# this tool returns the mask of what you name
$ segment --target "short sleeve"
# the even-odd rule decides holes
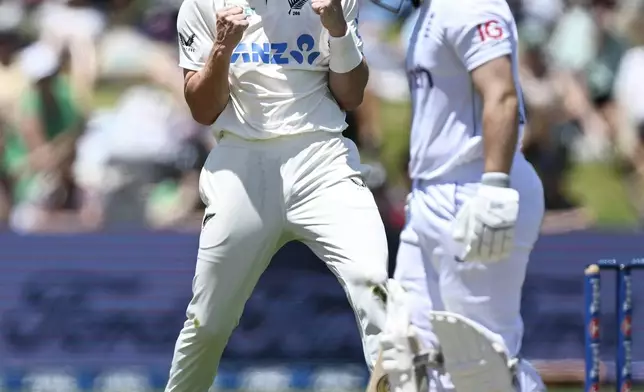
[[[177,26],[179,50],[179,67],[189,70],[197,71],[203,68],[214,43],[215,31],[216,12],[214,8],[213,2],[197,0],[185,0],[182,4],[179,11],[177,21]]]
[[[471,10],[467,16],[463,15],[461,21],[450,25],[446,29],[446,38],[454,48],[457,55],[466,67],[470,71],[494,59],[511,54],[513,49],[514,33],[513,25],[509,22],[511,16],[503,15],[504,13],[492,10],[479,9]]]
[[[345,19],[347,22],[347,26],[350,31],[353,31],[357,46],[362,53],[363,47],[363,41],[360,34],[359,29],[359,24],[358,22],[359,16],[357,0],[343,0],[343,8]]]

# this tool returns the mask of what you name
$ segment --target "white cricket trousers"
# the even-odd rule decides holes
[[[514,159],[510,185],[520,193],[519,213],[516,228],[514,250],[509,258],[496,263],[457,262],[455,255],[457,246],[451,238],[451,228],[459,208],[476,193],[482,171],[483,162],[479,161],[467,165],[456,172],[437,181],[415,181],[408,202],[408,219],[401,235],[401,240],[394,277],[412,294],[412,323],[418,328],[425,348],[438,344],[429,319],[429,310],[446,310],[463,315],[479,323],[503,339],[512,356],[519,356],[524,330],[520,309],[522,288],[531,251],[538,237],[544,213],[544,200],[542,184],[533,168],[520,153]],[[538,374],[530,364],[522,360],[519,369],[518,379],[523,392],[535,392],[545,390]],[[454,391],[448,375],[431,374],[431,390]]]
[[[178,337],[166,392],[206,392],[212,384],[224,349],[259,278],[278,249],[291,240],[301,240],[321,259],[335,275],[344,289],[358,320],[367,364],[373,368],[378,354],[378,335],[385,322],[385,305],[373,292],[374,285],[386,285],[388,252],[384,227],[372,194],[364,184],[359,173],[359,156],[354,143],[338,134],[316,132],[261,141],[246,140],[226,133],[210,154],[202,170],[199,185],[202,199],[206,206],[193,285],[193,297],[187,309],[187,319]],[[286,275],[283,279],[298,279]]]

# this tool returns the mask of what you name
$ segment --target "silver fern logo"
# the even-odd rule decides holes
[[[186,35],[179,33],[179,39],[181,44],[187,52],[195,52],[196,50],[193,46],[194,43],[196,38],[196,34],[194,34]]]
[[[288,0],[289,6],[290,8],[288,14],[296,16],[300,15],[302,7],[305,5],[308,0]]]

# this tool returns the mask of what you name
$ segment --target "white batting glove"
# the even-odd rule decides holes
[[[501,173],[484,173],[477,194],[465,203],[456,216],[453,231],[453,239],[461,246],[462,251],[456,256],[465,261],[497,262],[507,258],[512,250],[514,243],[515,224],[517,220],[519,208],[519,194],[515,189],[509,188],[509,178],[507,174]]]
[[[390,279],[388,283],[387,312],[387,318],[380,342],[382,351],[382,366],[388,378],[391,392],[418,392],[418,383],[414,363],[414,359],[419,350],[419,346],[414,327],[410,324],[410,313],[408,295],[397,281]]]

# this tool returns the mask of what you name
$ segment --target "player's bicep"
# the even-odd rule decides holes
[[[517,96],[512,67],[512,61],[510,55],[503,56],[494,58],[473,69],[470,73],[473,84],[475,88],[479,93],[484,101],[488,98],[497,100],[500,99]]]
[[[485,13],[469,19],[470,23],[465,23],[456,27],[447,28],[447,37],[454,49],[457,55],[469,72],[484,64],[492,60],[510,55],[513,50],[514,33],[510,23],[504,16],[493,13]]]
[[[179,66],[185,70],[197,71],[204,66],[214,43],[215,25],[215,11],[214,6],[204,8],[204,3],[197,0],[187,0],[182,3],[177,20],[177,26],[179,50]]]

